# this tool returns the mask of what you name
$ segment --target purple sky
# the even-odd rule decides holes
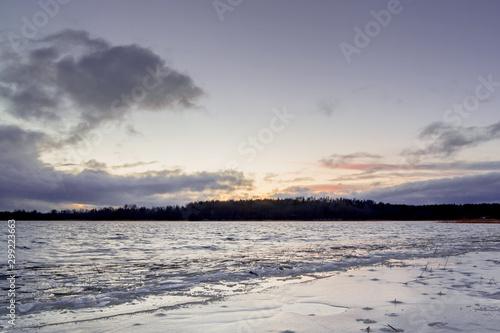
[[[0,1],[0,210],[117,206],[131,203],[146,206],[188,203],[194,200],[275,197],[318,196],[367,198],[383,202],[416,204],[500,202],[500,101],[500,47],[498,43],[500,3],[493,1],[264,1],[260,0],[172,1],[117,1],[43,0],[30,2]]]

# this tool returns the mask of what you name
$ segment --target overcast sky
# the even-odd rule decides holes
[[[312,196],[365,198],[383,202],[416,204],[500,202],[500,43],[500,2],[493,0],[268,1],[260,0],[91,1],[67,0],[15,1],[0,0],[0,210],[83,208],[136,204],[147,207],[186,203],[194,200]]]

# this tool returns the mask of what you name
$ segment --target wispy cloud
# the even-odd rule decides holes
[[[338,108],[340,104],[340,100],[336,98],[330,99],[332,98],[324,98],[317,102],[317,108],[319,112],[327,116],[331,116]]]
[[[127,163],[120,165],[113,166],[110,168],[115,169],[134,168],[140,166],[145,166],[155,164],[159,162],[157,161],[153,161],[149,162],[143,162]]]
[[[323,166],[334,169],[337,168],[350,168],[362,170],[375,166],[376,164],[366,162],[371,162],[375,160],[379,160],[382,156],[365,152],[358,152],[350,154],[333,154],[325,158],[323,158],[318,162]],[[364,162],[366,163],[360,163]]]
[[[421,164],[421,166],[427,169],[448,170],[461,170],[482,171],[500,171],[500,161],[477,161],[473,162],[461,161],[455,161],[457,162],[447,163]]]
[[[500,171],[500,161],[478,161],[474,162],[456,161],[457,162],[445,163],[442,162],[438,163],[414,164],[409,168],[404,164],[363,164],[358,167],[357,165],[347,165],[346,167],[351,170],[358,170],[363,172],[349,175],[345,175],[334,178],[333,181],[369,179],[378,178],[384,178],[388,179],[394,177],[400,178],[409,177],[423,177],[421,176],[431,177],[442,176],[443,172],[456,171],[460,172],[465,171]],[[339,169],[343,169],[345,167],[339,167]]]
[[[443,122],[434,122],[421,130],[418,136],[417,147],[404,150],[401,155],[412,157],[435,156],[449,156],[454,155],[464,149],[477,146],[493,140],[500,139],[500,122],[486,126],[459,127]]]
[[[313,184],[315,185],[301,186],[291,186],[274,192],[270,197],[279,198],[308,197],[340,196],[348,194],[352,189],[350,186],[339,185],[325,184]]]
[[[314,181],[314,177],[298,177],[290,178],[286,177],[286,175],[274,173],[268,173],[264,176],[263,180],[267,182],[278,183],[290,183],[303,182]]]
[[[343,184],[344,192],[350,196],[367,198],[381,201],[410,203],[457,202],[491,202],[499,199],[496,194],[500,193],[494,186],[495,182],[489,184],[480,176],[485,172],[489,172],[490,178],[495,180],[496,172],[500,171],[500,161],[465,161],[422,163],[416,163],[409,166],[404,163],[384,163],[384,157],[364,152],[358,152],[350,154],[334,154],[319,161],[321,166],[336,170],[352,170],[352,174],[340,174],[329,180],[334,184]],[[482,128],[469,129],[483,134],[483,138],[493,138],[497,130],[498,124]],[[474,187],[474,181],[478,181],[477,186],[484,188],[484,193],[476,188],[472,190],[466,190],[467,186]],[[339,189],[335,188],[327,195],[332,196],[337,194]],[[424,133],[432,132],[440,126],[434,126]],[[316,192],[308,188],[305,192],[312,193]],[[460,193],[453,193],[453,191],[463,191]]]
[[[93,170],[103,170],[114,169],[112,170],[124,169],[135,168],[135,167],[152,165],[158,163],[158,161],[144,162],[141,161],[132,163],[126,163],[119,165],[108,166],[106,163],[98,161],[93,159],[87,161],[80,164],[74,164],[70,163],[61,165],[64,166],[69,166],[82,167],[86,169]]]

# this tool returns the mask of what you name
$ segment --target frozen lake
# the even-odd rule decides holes
[[[246,294],[284,283],[290,279],[316,279],[341,270],[377,264],[397,265],[398,261],[415,258],[444,257],[477,251],[500,251],[500,225],[472,224],[445,224],[432,222],[155,222],[17,221],[16,228],[17,324],[21,326],[43,326],[50,323],[89,319],[161,308],[169,309],[193,302],[202,302],[236,294]],[[6,327],[8,298],[1,298],[0,314],[2,326]],[[6,276],[11,274],[4,263],[1,272],[1,288],[8,289]],[[7,228],[5,224],[1,242],[3,249],[7,248]]]

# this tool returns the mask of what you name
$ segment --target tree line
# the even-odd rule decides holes
[[[408,205],[381,203],[377,203],[371,200],[364,200],[341,198],[309,198],[300,197],[287,199],[265,199],[221,201],[217,200],[193,202],[183,206],[171,206],[146,208],[133,205],[127,205],[118,208],[108,207],[93,209],[53,210],[46,213],[35,211],[18,210],[10,212],[0,212],[0,219],[5,220],[11,219],[20,220],[131,220],[194,221],[212,220],[221,221],[284,220],[430,220],[445,220],[478,219],[487,218],[500,219],[500,204],[470,204]]]

